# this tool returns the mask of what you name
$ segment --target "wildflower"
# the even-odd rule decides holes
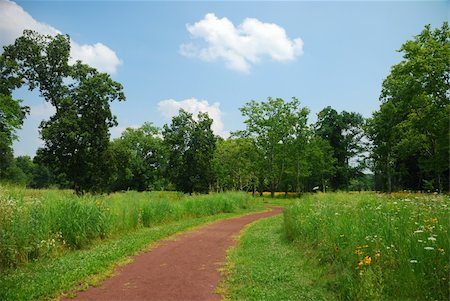
[[[356,269],[360,269],[363,264],[364,264],[363,260],[360,260],[357,265]]]
[[[361,249],[356,249],[354,253],[357,255],[362,255],[363,253]]]
[[[422,243],[423,241],[424,240],[420,240],[419,238],[418,242]]]
[[[364,256],[364,258],[359,261],[358,264],[358,268],[362,266],[363,264],[366,265],[370,265],[371,261],[372,263],[372,259],[371,257],[367,255],[368,256]]]
[[[445,254],[445,250],[442,248],[438,248],[438,250],[441,254]]]
[[[424,247],[425,250],[434,250],[434,248],[432,247]]]
[[[381,256],[381,252],[379,250],[377,251],[376,251],[374,255],[375,259],[377,259]]]
[[[436,241],[436,238],[432,236],[427,238],[429,239],[428,240],[432,241]]]
[[[418,233],[422,233],[425,231],[421,230],[417,230],[413,232],[416,234]]]
[[[414,263],[414,264],[419,262],[416,260],[412,259],[411,258],[410,263]]]

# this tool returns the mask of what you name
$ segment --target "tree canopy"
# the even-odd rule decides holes
[[[14,113],[5,116],[13,116],[8,119],[2,117],[1,125],[6,120],[11,129],[17,128],[21,124],[25,112],[23,108],[18,108],[18,101],[11,101],[10,95],[11,89],[18,88],[26,84],[30,90],[38,88],[42,97],[56,108],[56,113],[47,121],[42,122],[40,126],[41,137],[44,141],[44,147],[39,151],[42,160],[54,173],[59,184],[73,188],[78,192],[105,190],[111,176],[109,145],[109,128],[117,124],[115,117],[111,114],[109,103],[114,100],[125,101],[125,96],[119,83],[112,80],[108,74],[101,73],[79,61],[69,66],[70,42],[69,37],[64,35],[49,36],[41,35],[33,31],[25,30],[23,35],[17,39],[13,45],[6,46],[1,56],[2,77],[0,81],[2,85],[2,112],[5,105]]]
[[[381,177],[382,185],[391,191],[394,185],[396,189],[401,188],[417,190],[421,189],[442,191],[444,187],[444,182],[448,184],[449,163],[450,117],[450,36],[449,25],[446,21],[441,28],[432,29],[429,25],[425,26],[424,30],[412,40],[403,44],[399,51],[403,53],[403,60],[392,67],[391,72],[383,83],[380,99],[382,103],[379,111],[375,112],[369,123],[368,131],[373,143],[373,156],[376,171]]]

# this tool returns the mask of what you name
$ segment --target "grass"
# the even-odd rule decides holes
[[[228,193],[189,197],[179,193],[144,193],[130,192],[115,194],[108,196],[88,196],[78,197],[69,191],[47,190],[43,191],[0,186],[0,271],[15,268],[45,258],[50,258],[67,251],[82,249],[90,246],[95,241],[118,236],[146,227],[151,227],[176,221],[214,215],[221,213],[229,213],[254,206],[257,202],[252,197],[244,193]]]
[[[111,239],[83,250],[75,250],[58,257],[37,261],[19,269],[11,270],[5,274],[0,274],[0,300],[37,300],[53,298],[63,293],[67,296],[73,296],[75,291],[84,289],[91,285],[96,285],[103,279],[111,275],[117,264],[129,262],[129,257],[150,246],[153,242],[190,228],[221,219],[240,215],[246,212],[254,211],[257,207],[252,209],[240,210],[233,213],[224,213],[211,216],[188,219],[151,228],[143,228],[115,239]]]
[[[333,296],[326,290],[323,270],[313,261],[306,260],[303,255],[296,246],[286,239],[282,226],[282,216],[277,216],[253,223],[245,229],[240,238],[238,246],[230,251],[227,258],[228,263],[225,272],[226,279],[221,285],[218,291],[225,293],[225,299],[238,300],[333,300]]]
[[[85,285],[102,278],[113,270],[114,264],[136,253],[150,243],[178,232],[207,222],[248,212],[262,209],[255,199],[244,193],[226,193],[190,197],[179,193],[141,193],[133,192],[119,193],[106,196],[89,196],[77,197],[71,191],[51,190],[32,190],[9,186],[0,186],[0,300],[30,300],[48,298],[70,290],[79,284]]]
[[[450,198],[446,196],[403,194],[391,195],[334,193],[309,195],[284,210],[284,231],[293,244],[300,245],[299,254],[310,260],[315,261],[328,270],[328,274],[333,276],[329,289],[340,299],[345,300],[447,300],[449,296],[449,252]]]

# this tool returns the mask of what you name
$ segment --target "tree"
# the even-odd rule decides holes
[[[384,80],[380,99],[382,103],[380,110],[373,115],[371,123],[371,135],[376,163],[376,167],[381,172],[385,172],[388,163],[386,158],[389,153],[390,172],[395,170],[396,180],[403,188],[413,189],[430,188],[442,191],[444,187],[448,187],[449,157],[450,92],[450,31],[448,23],[444,22],[441,28],[431,29],[430,25],[425,26],[424,30],[412,40],[403,44],[399,51],[403,53],[403,61],[393,66],[390,75]],[[393,117],[386,130],[381,125],[383,121]]]
[[[32,160],[29,156],[20,156],[16,158],[15,159],[15,166],[16,166],[18,170],[20,170],[22,180],[16,182],[20,182],[28,186],[29,186],[33,178],[33,173],[35,168],[34,164]]]
[[[199,113],[195,121],[193,115],[181,109],[178,115],[172,118],[172,125],[164,125],[163,132],[164,141],[169,152],[167,172],[168,178],[173,182],[177,189],[190,194],[193,192],[207,193],[213,180],[213,174],[211,164],[215,149],[216,139],[211,129],[213,120],[209,117],[207,113]]]
[[[294,145],[297,138],[298,130],[306,119],[308,112],[305,108],[301,109],[299,100],[293,97],[291,101],[286,102],[280,98],[273,99],[269,97],[266,102],[261,102],[251,101],[245,104],[240,110],[245,118],[246,130],[242,131],[243,136],[253,138],[257,151],[261,154],[262,160],[262,167],[267,175],[271,196],[273,198],[275,192],[286,176],[286,171],[288,168],[291,146]]]
[[[60,185],[74,188],[78,194],[87,191],[96,192],[105,190],[112,174],[112,169],[109,163],[111,156],[109,149],[109,128],[117,125],[116,119],[111,112],[109,103],[115,100],[125,100],[121,85],[111,79],[109,75],[101,73],[79,61],[73,65],[69,65],[70,43],[69,37],[64,35],[48,36],[41,35],[35,32],[26,30],[23,36],[18,38],[13,45],[6,46],[3,55],[14,66],[22,82],[28,84],[30,91],[38,87],[42,97],[56,108],[56,113],[47,121],[41,123],[40,128],[44,146],[41,151],[42,161],[51,169]]]
[[[309,167],[310,172],[309,179],[313,186],[309,188],[320,186],[322,186],[322,191],[326,193],[326,188],[330,183],[330,181],[333,177],[336,171],[336,159],[333,155],[333,150],[328,141],[318,136],[312,136],[309,140],[307,146],[305,150],[305,156],[307,160]]]
[[[224,140],[218,140],[212,163],[214,173],[214,177],[216,181],[216,191],[229,190],[251,190],[255,191],[257,183],[257,171],[259,159],[258,154],[251,139],[245,138],[231,138]]]
[[[113,190],[125,190],[132,189],[140,191],[159,189],[163,189],[167,184],[163,178],[163,175],[166,163],[166,152],[161,135],[161,130],[150,123],[145,123],[139,129],[127,128],[122,134],[120,138],[116,139],[111,143],[111,147],[116,164],[116,176],[113,186]]]
[[[15,133],[22,126],[24,118],[29,111],[29,108],[25,106],[21,106],[21,100],[16,100],[12,98],[12,91],[21,85],[21,78],[17,76],[17,64],[13,61],[8,60],[6,55],[2,54],[0,57],[0,179],[10,178],[14,162],[12,149],[11,146],[13,142],[17,137]]]
[[[333,189],[347,189],[351,178],[354,178],[358,171],[358,166],[351,166],[350,160],[358,156],[363,152],[364,148],[362,144],[362,139],[364,135],[363,128],[364,120],[362,116],[357,113],[344,111],[340,113],[328,106],[318,113],[318,119],[315,125],[315,133],[329,142],[333,150],[333,154],[336,161],[336,172],[331,184]]]

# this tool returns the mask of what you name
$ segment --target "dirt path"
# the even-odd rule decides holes
[[[157,247],[150,251],[136,256],[131,264],[121,267],[116,271],[116,275],[108,279],[99,287],[91,288],[84,292],[80,292],[75,300],[220,300],[220,296],[213,292],[220,279],[219,267],[224,263],[227,249],[234,244],[234,236],[238,235],[241,229],[247,224],[259,219],[275,215],[281,213],[281,208],[273,208],[272,211],[248,215],[241,217],[220,221],[177,236],[175,240],[163,240]]]

